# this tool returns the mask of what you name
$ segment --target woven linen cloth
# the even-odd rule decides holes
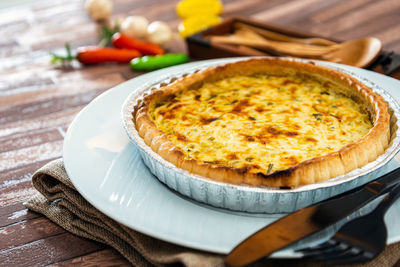
[[[37,171],[32,178],[33,185],[40,192],[23,204],[28,208],[45,216],[66,230],[76,235],[106,244],[114,248],[134,266],[194,266],[224,266],[223,260],[225,256],[200,251],[168,243],[142,234],[124,226],[103,214],[84,199],[73,186],[64,168],[63,159],[58,159],[49,163]],[[359,266],[393,266],[400,261],[400,242],[389,246],[373,261]],[[303,260],[279,260],[263,259],[250,266],[323,266],[322,264]]]

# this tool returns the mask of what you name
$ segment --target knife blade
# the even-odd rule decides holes
[[[243,266],[263,257],[270,255],[274,252],[282,249],[297,241],[323,230],[358,210],[374,199],[383,194],[400,180],[400,168],[396,169],[361,187],[324,201],[299,210],[286,216],[263,228],[244,240],[231,251],[225,259],[226,264],[232,266]]]

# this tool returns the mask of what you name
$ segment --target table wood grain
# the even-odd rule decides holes
[[[111,266],[128,265],[127,261],[110,247],[70,234],[41,215],[28,210],[21,204],[36,192],[31,183],[31,177],[35,170],[52,160],[61,157],[63,141],[66,130],[76,114],[94,98],[108,89],[118,84],[141,74],[130,71],[128,65],[110,64],[94,66],[76,66],[72,69],[56,68],[49,64],[49,52],[61,51],[65,42],[69,42],[74,49],[79,46],[97,44],[100,40],[98,33],[99,26],[88,17],[84,9],[82,0],[64,0],[54,1],[40,0],[28,5],[22,5],[0,10],[0,84],[0,266],[41,266],[45,265],[62,266],[76,265],[81,266]],[[343,40],[372,36],[379,38],[384,43],[384,49],[400,53],[400,0],[350,0],[291,0],[287,1],[271,0],[224,0],[223,18],[234,15],[249,16],[267,22],[290,27],[294,29]],[[176,1],[146,0],[114,0],[113,20],[129,15],[145,15],[150,21],[159,20],[166,21],[175,30],[180,21],[175,12]],[[182,41],[173,51],[186,51]]]

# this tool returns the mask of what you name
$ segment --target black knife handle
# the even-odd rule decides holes
[[[320,204],[311,219],[314,224],[324,228],[330,226],[359,209],[386,192],[389,189],[400,181],[400,167],[392,171],[369,183],[364,186],[328,200]]]
[[[366,185],[367,186],[376,182],[377,182],[383,185],[384,186],[384,190],[385,192],[390,188],[400,182],[400,166],[392,171],[384,175],[372,182]]]

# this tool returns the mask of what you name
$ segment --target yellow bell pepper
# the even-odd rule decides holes
[[[218,15],[222,13],[222,3],[218,0],[182,0],[177,4],[176,9],[177,14],[181,19],[185,19],[189,17],[194,16],[201,14],[208,15]]]
[[[215,15],[195,15],[197,16],[192,16],[185,19],[179,24],[178,29],[179,32],[182,37],[185,38],[191,35],[201,31],[209,27],[219,24],[222,20],[221,18]]]

